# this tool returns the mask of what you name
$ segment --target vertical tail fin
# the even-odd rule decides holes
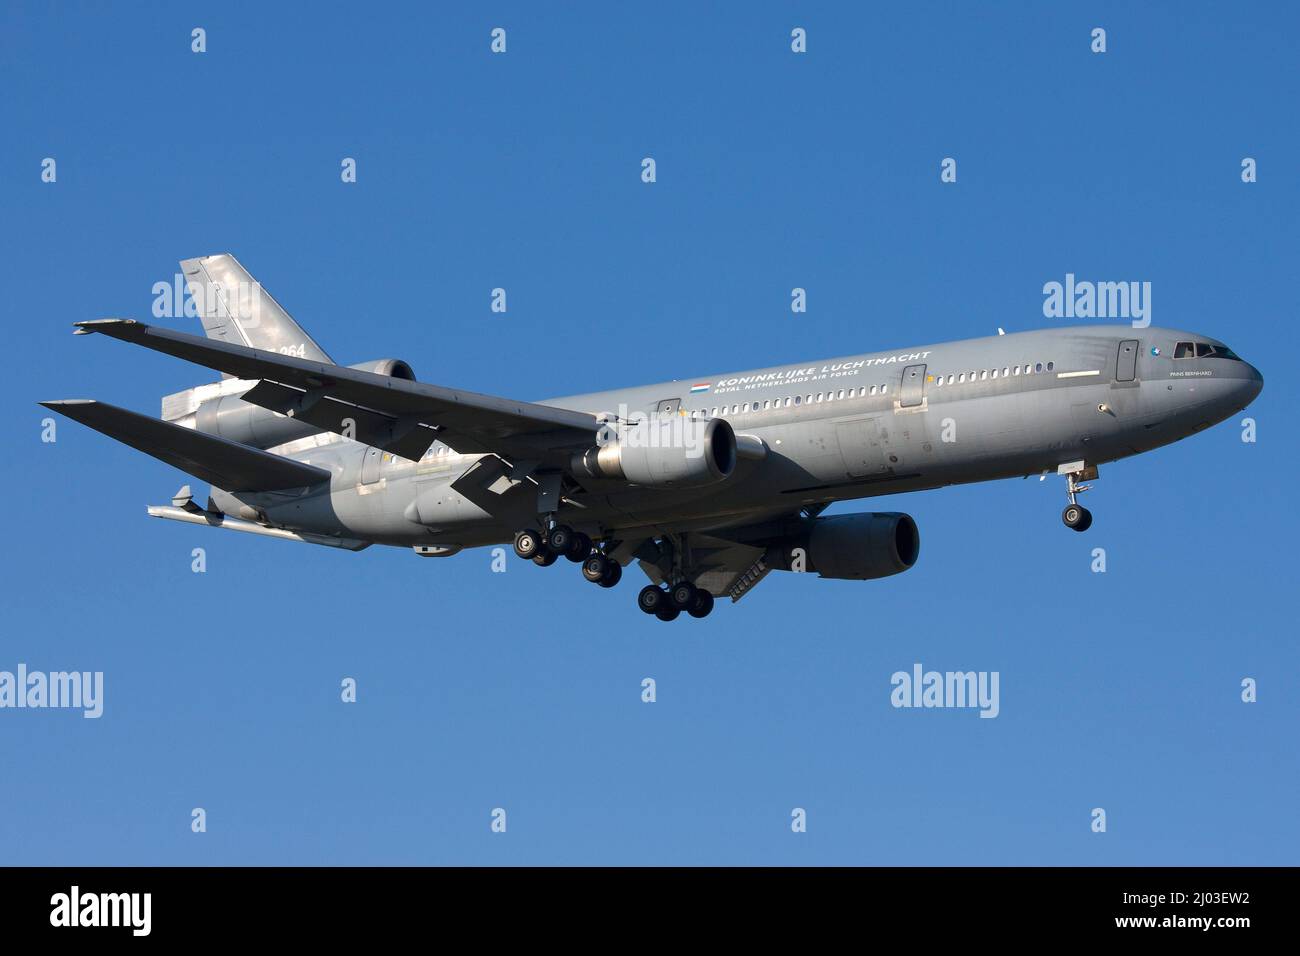
[[[183,260],[180,264],[206,334],[210,338],[335,365],[325,352],[229,253],[209,256]]]

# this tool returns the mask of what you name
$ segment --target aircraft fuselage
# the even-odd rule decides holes
[[[625,418],[650,415],[726,419],[742,441],[765,451],[761,461],[742,457],[731,477],[701,488],[669,489],[595,483],[565,494],[554,519],[595,536],[671,524],[672,529],[720,527],[832,502],[1047,472],[1081,463],[1091,467],[1149,450],[1195,433],[1242,410],[1262,389],[1261,373],[1210,337],[1168,329],[1099,325],[1034,331],[849,356],[552,399],[539,404]],[[303,493],[230,494],[214,490],[215,503],[229,513],[252,507],[274,526],[399,546],[501,544],[537,518],[536,496],[524,480],[517,494],[501,496],[490,512],[451,485],[482,456],[460,455],[438,442],[418,463],[329,434],[293,442],[273,450],[330,471],[331,480]]]

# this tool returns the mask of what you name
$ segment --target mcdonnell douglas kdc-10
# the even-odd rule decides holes
[[[1086,531],[1093,518],[1076,500],[1099,466],[1187,437],[1244,409],[1262,390],[1262,375],[1217,339],[1175,330],[1112,325],[1040,330],[532,402],[495,397],[419,382],[408,364],[393,358],[340,367],[228,254],[183,261],[182,265],[206,338],[121,318],[77,323],[77,334],[99,333],[182,358],[223,373],[223,380],[163,398],[161,420],[92,400],[48,401],[47,406],[211,484],[208,503],[201,507],[186,486],[153,516],[352,550],[379,543],[434,557],[511,541],[519,557],[547,567],[563,555],[592,583],[611,588],[634,560],[652,581],[637,596],[641,609],[664,620],[709,614],[717,596],[739,600],[771,570],[805,570],[827,578],[866,580],[906,571],[918,560],[919,535],[912,517],[899,513],[819,514],[832,502],[1050,472],[1067,477],[1066,526]]]

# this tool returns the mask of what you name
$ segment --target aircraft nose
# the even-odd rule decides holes
[[[1247,363],[1247,367],[1249,371],[1249,375],[1244,381],[1244,386],[1243,407],[1251,402],[1261,393],[1263,386],[1263,377],[1259,370],[1251,364]]]

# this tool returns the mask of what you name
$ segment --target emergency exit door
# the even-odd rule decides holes
[[[367,448],[363,458],[361,474],[361,484],[369,484],[378,480],[380,476],[381,450],[372,446]]]
[[[912,407],[921,405],[924,397],[924,392],[926,365],[913,365],[907,367],[903,370],[900,397],[900,407]]]

